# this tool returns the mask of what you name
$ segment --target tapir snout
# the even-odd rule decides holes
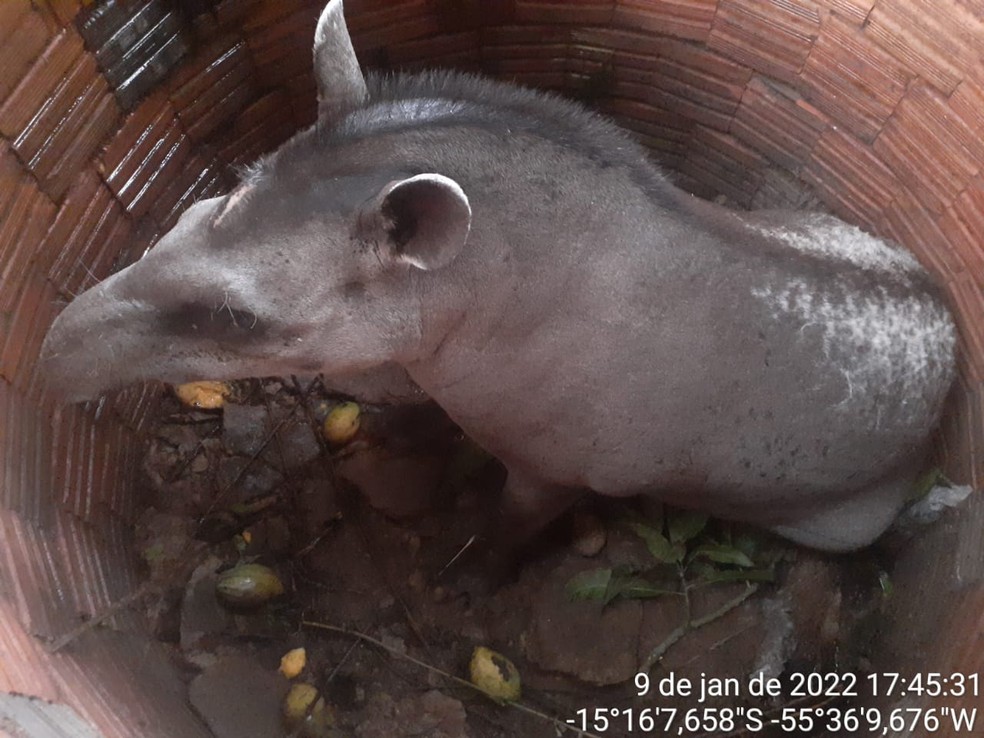
[[[157,247],[128,269],[114,275],[78,296],[54,322],[42,346],[41,363],[48,390],[68,401],[89,400],[108,389],[138,380],[153,379],[175,382],[221,373],[221,366],[208,360],[210,353],[205,341],[189,344],[166,329],[168,316],[186,306],[202,302],[201,275],[210,268],[203,255],[187,258],[196,252],[203,228],[222,204],[222,197],[196,203],[184,213],[175,228],[163,238]],[[229,317],[218,310],[222,302],[214,302],[214,285],[206,285],[204,290],[212,294],[209,320],[225,323]]]

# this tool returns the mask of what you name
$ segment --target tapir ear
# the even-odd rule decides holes
[[[471,222],[471,208],[467,197],[457,182],[441,174],[427,173],[389,183],[381,190],[376,203],[396,258],[424,270],[438,269],[450,263],[462,249],[469,234]]]
[[[317,24],[314,43],[314,71],[317,82],[319,111],[319,118],[335,121],[360,106],[367,98],[367,88],[354,51],[343,14],[343,0],[331,0],[324,9]]]

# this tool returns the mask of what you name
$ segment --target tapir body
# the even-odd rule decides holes
[[[232,194],[196,203],[143,259],[78,297],[54,322],[42,352],[51,385],[77,400],[127,382],[154,377],[172,382],[287,374],[346,376],[397,364],[468,433],[507,466],[506,511],[514,531],[533,532],[586,490],[614,496],[652,494],[665,501],[768,527],[797,542],[832,551],[865,546],[886,528],[911,490],[954,373],[953,322],[927,274],[910,254],[827,215],[784,212],[736,213],[691,197],[674,188],[621,130],[570,102],[453,72],[362,78],[345,28],[340,0],[332,0],[322,14],[314,44],[320,120],[254,166]]]

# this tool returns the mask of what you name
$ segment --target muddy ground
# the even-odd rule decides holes
[[[887,592],[878,552],[842,560],[793,549],[763,534],[650,504],[586,500],[543,535],[509,578],[483,581],[480,553],[484,519],[504,476],[497,463],[471,444],[434,404],[360,406],[358,433],[346,443],[328,444],[321,429],[326,415],[349,398],[330,392],[319,381],[253,380],[234,384],[222,410],[195,410],[169,395],[162,403],[146,454],[146,508],[137,530],[137,552],[149,576],[148,615],[188,677],[190,699],[217,736],[270,738],[306,733],[283,725],[282,700],[291,683],[306,682],[318,688],[334,723],[316,734],[364,738],[628,735],[635,720],[633,734],[661,735],[668,719],[672,735],[692,707],[704,723],[691,723],[683,735],[739,735],[754,714],[766,721],[787,704],[809,705],[821,700],[788,696],[792,671],[862,670]],[[216,598],[216,579],[243,561],[268,565],[286,590],[263,604],[231,610]],[[523,685],[519,703],[501,705],[464,683],[475,647],[492,648],[516,664]],[[749,695],[749,678],[759,672],[785,680],[782,694],[773,698]],[[296,646],[306,648],[306,667],[291,681],[277,671],[282,654]],[[732,708],[735,725],[710,721],[727,716],[704,708]],[[716,696],[734,677],[739,693]]]

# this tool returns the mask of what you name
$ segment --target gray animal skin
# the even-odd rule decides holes
[[[332,0],[319,18],[314,49],[320,120],[256,164],[233,193],[196,203],[143,259],[81,295],[55,320],[42,351],[50,386],[72,401],[150,377],[172,382],[296,373],[346,377],[394,363],[507,468],[503,527],[519,540],[536,531],[587,490],[617,497],[642,494],[730,519],[750,521],[808,546],[839,552],[867,545],[888,526],[913,486],[954,374],[954,323],[927,274],[909,253],[827,215],[790,212],[735,213],[677,191],[621,129],[574,104],[524,89],[455,73],[362,77],[345,25],[341,0]]]

